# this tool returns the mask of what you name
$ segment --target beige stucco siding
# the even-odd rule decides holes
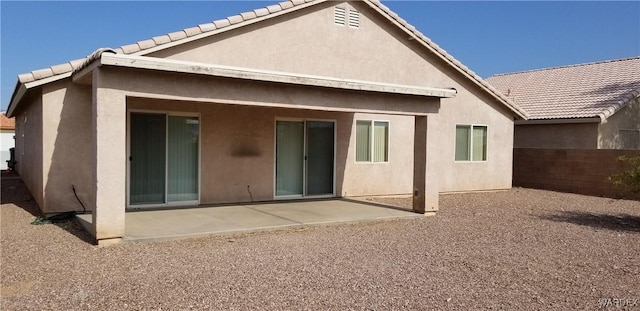
[[[17,162],[17,170],[25,184],[31,193],[34,199],[39,206],[44,206],[43,183],[43,111],[42,98],[40,92],[38,92],[27,99],[24,99],[28,102],[23,105],[24,109],[16,113],[16,147],[15,154]]]
[[[621,130],[627,130],[640,131],[640,97],[637,98],[631,103],[617,112],[613,115],[602,122],[598,128],[598,149],[619,149],[624,148],[620,131]]]
[[[359,182],[347,182],[343,173],[352,160],[347,159],[349,152],[349,143],[353,128],[353,111],[384,110],[396,114],[431,114],[439,109],[438,99],[404,95],[351,91],[258,82],[136,70],[115,69],[106,67],[99,70],[101,89],[107,91],[101,100],[130,109],[153,109],[172,112],[192,112],[201,115],[202,139],[201,204],[245,201],[251,197],[246,188],[250,186],[254,200],[273,200],[274,142],[273,135],[275,120],[279,118],[320,119],[336,120],[337,124],[336,177],[336,195],[362,195],[371,194],[372,189],[381,190],[380,195],[412,192],[407,183],[413,176],[411,171],[405,168],[412,168],[412,162],[397,161],[398,168],[384,168],[397,174],[404,181],[393,185],[379,179],[382,174],[375,168],[359,176]],[[126,135],[108,141],[112,149],[126,155]],[[408,130],[399,130],[396,139],[398,146],[412,146],[412,137],[402,134]],[[119,128],[127,124],[123,119],[121,124],[114,121],[113,126]],[[241,156],[245,149],[252,149],[251,156]],[[395,119],[393,115],[380,114],[382,119]],[[373,187],[360,187],[369,183],[382,183]],[[118,185],[122,190],[126,189],[126,185]],[[404,119],[413,122],[413,116]],[[109,187],[117,186],[111,180]],[[107,171],[113,173],[115,168]]]
[[[597,149],[598,123],[571,123],[569,124],[528,124],[516,125],[515,130],[515,148],[538,148],[561,149]]]
[[[329,2],[267,21],[228,32],[218,37],[208,38],[154,53],[152,56],[181,60],[343,78],[378,82],[457,89],[459,94],[454,98],[443,99],[438,118],[439,136],[439,146],[442,150],[438,173],[441,177],[440,191],[458,191],[502,189],[511,187],[511,162],[513,142],[513,114],[505,107],[495,104],[495,100],[433,54],[424,51],[424,47],[365,6],[358,3]],[[454,163],[455,124],[480,124],[488,126],[489,140],[488,161],[483,163]],[[361,13],[359,29],[335,25],[333,19],[335,6],[357,9]],[[396,171],[386,176],[394,176],[401,173]],[[405,181],[398,181],[404,190]],[[356,175],[358,170],[350,171]],[[391,148],[401,147],[395,144]]]
[[[147,56],[223,65],[351,79],[385,83],[391,83],[433,87],[450,87],[450,79],[439,70],[445,65],[434,56],[425,57],[424,48],[387,21],[383,19],[368,6],[356,2],[346,3],[330,1],[301,10],[227,32],[218,36],[214,36],[153,53]],[[357,9],[360,13],[360,28],[334,25],[334,6]]]
[[[385,115],[373,115],[333,112],[238,106],[221,104],[186,102],[129,98],[127,104],[129,111],[143,111],[188,112],[200,115],[201,133],[201,203],[206,204],[274,200],[275,144],[274,132],[276,120],[322,120],[335,121],[336,131],[335,182],[336,196],[343,196],[411,194],[413,176],[411,175],[413,162],[413,117]],[[386,163],[364,164],[355,162],[355,138],[353,134],[355,130],[354,120],[370,120],[373,119],[390,121],[390,140],[392,145],[397,145],[390,153],[390,161]]]
[[[414,117],[408,116],[400,116],[356,113],[352,121],[343,126],[350,128],[350,137],[341,137],[349,147],[345,168],[345,176],[342,191],[339,195],[348,196],[411,194],[413,185],[413,167],[414,151],[413,147],[414,131]],[[389,121],[389,162],[356,162],[356,141],[355,128],[357,120]]]
[[[43,177],[45,201],[41,208],[46,213],[73,210],[82,210],[73,193],[73,185],[81,201],[90,209],[89,204],[92,195],[91,178],[92,165],[91,158],[91,90],[89,86],[74,84],[67,80],[43,86],[43,118],[42,122],[43,130]]]
[[[504,107],[499,106],[490,98],[476,87],[463,79],[458,78],[451,83],[458,91],[458,95],[452,99],[444,99],[438,115],[439,123],[439,159],[438,174],[440,178],[440,192],[446,192],[506,189],[511,188],[512,172],[513,126],[513,114]],[[478,125],[487,127],[487,161],[455,161],[455,151],[456,125]]]

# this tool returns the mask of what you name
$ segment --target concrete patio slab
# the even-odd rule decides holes
[[[224,234],[230,234],[337,223],[344,223],[390,219],[420,217],[424,215],[379,204],[336,199],[330,200],[306,201],[292,201],[257,204],[245,204],[209,207],[184,208],[167,210],[134,211],[126,213],[124,242],[156,241],[202,237]],[[82,225],[91,232],[91,214],[77,216]]]
[[[306,225],[321,224],[339,222],[350,222],[368,220],[374,220],[392,218],[413,217],[419,214],[403,210],[385,207],[378,205],[341,200],[331,200],[329,201],[313,201],[301,203],[293,203],[295,206],[290,205],[291,203],[279,203],[260,205],[255,207],[256,210],[273,215],[292,220],[299,224]]]

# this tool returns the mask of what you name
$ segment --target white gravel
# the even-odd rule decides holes
[[[640,202],[611,199],[516,188],[510,191],[487,193],[441,195],[440,212],[435,217],[321,227],[200,239],[138,244],[129,244],[100,248],[87,243],[88,237],[75,223],[32,225],[34,204],[17,180],[3,180],[1,215],[1,310],[175,310],[194,309],[245,310],[396,310],[547,309],[551,310],[596,309],[607,298],[640,299]],[[411,204],[407,199],[385,199],[401,205]]]

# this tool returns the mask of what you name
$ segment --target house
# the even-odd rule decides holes
[[[528,119],[515,121],[513,185],[527,187],[612,197],[637,198],[623,188],[613,185],[609,177],[627,169],[618,160],[619,156],[640,157],[640,57],[622,59],[496,75],[486,80],[527,113]]]
[[[640,149],[640,57],[630,58],[504,74],[495,75],[486,79],[489,83],[505,94],[511,101],[528,113],[528,119],[516,121],[514,147],[519,148],[597,149],[627,149],[636,150]]]
[[[15,122],[14,118],[8,118],[3,111],[0,115],[0,170],[4,170],[8,169],[8,162],[10,159],[10,149],[14,147],[15,126]]]
[[[511,187],[513,123],[526,115],[508,99],[378,1],[288,1],[113,49],[100,49],[85,58],[20,75],[9,108],[9,115],[17,117],[18,171],[44,214],[79,209],[72,188],[92,212],[93,233],[99,243],[110,243],[123,237],[126,211],[134,209],[303,198],[390,195],[411,195],[417,213],[434,213],[438,208],[439,192],[506,189]]]

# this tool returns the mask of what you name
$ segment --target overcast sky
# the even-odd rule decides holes
[[[553,1],[535,2],[510,1],[480,2],[382,1],[386,5],[467,66],[484,78],[494,74],[636,56],[640,55],[640,1],[618,2],[557,2]],[[18,2],[2,0],[0,4],[0,30],[1,109],[6,110],[19,74],[84,57],[99,47],[117,47],[269,5],[278,1],[130,2]]]

